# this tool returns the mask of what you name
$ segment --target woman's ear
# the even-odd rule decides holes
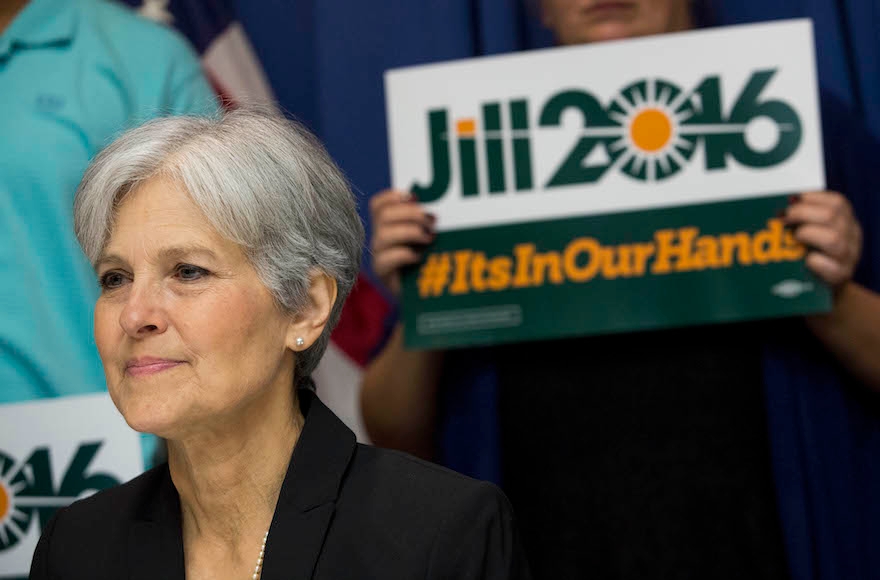
[[[307,301],[303,309],[296,313],[295,318],[291,321],[286,338],[286,346],[296,352],[302,351],[310,347],[321,335],[327,323],[337,297],[337,281],[325,273],[315,270],[310,277],[310,283],[307,295]]]

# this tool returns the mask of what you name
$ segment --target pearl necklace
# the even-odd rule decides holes
[[[264,557],[267,540],[269,531],[267,531],[263,538],[261,547],[258,559],[252,576],[252,580],[259,580],[261,573]]]

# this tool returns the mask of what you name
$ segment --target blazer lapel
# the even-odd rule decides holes
[[[128,545],[128,567],[130,580],[154,580],[159,577],[165,580],[185,580],[185,571],[179,498],[174,487],[165,465],[166,472],[158,487],[157,491],[146,503],[138,518],[133,522],[129,532]]]
[[[333,516],[337,497],[347,468],[356,447],[355,435],[310,391],[303,389],[298,391],[299,403],[306,420],[290,461],[268,536],[261,580],[307,580],[311,578]],[[128,542],[128,568],[130,580],[185,580],[185,570],[179,497],[165,465],[165,474],[157,485],[156,493],[151,493],[130,528]]]
[[[310,390],[300,389],[298,393],[300,407],[306,418],[305,424],[295,447],[280,494],[267,542],[261,580],[308,580],[312,577],[335,510],[335,504],[347,468],[356,447],[355,436]]]

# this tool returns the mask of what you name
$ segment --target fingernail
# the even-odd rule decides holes
[[[789,196],[788,200],[789,204],[793,204],[798,202],[801,198],[801,194],[794,194]]]
[[[431,223],[436,223],[436,221],[437,219],[435,214],[431,213],[427,213],[426,216]]]

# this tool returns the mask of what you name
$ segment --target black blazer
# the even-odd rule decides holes
[[[266,547],[262,580],[401,579],[529,579],[508,500],[493,484],[479,482],[404,454],[357,444],[354,435],[311,391],[299,390],[299,402],[306,419],[279,496]],[[46,527],[35,551],[30,579],[134,580],[183,579],[185,573],[179,498],[166,463],[121,486],[106,490],[59,511]]]

